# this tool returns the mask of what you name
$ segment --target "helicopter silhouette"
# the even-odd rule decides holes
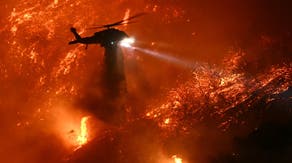
[[[102,28],[103,30],[96,32],[93,36],[87,37],[82,37],[78,34],[76,29],[73,27],[70,28],[71,32],[75,35],[75,40],[69,42],[69,45],[76,44],[85,44],[87,49],[88,44],[99,44],[105,49],[104,54],[104,64],[102,68],[101,80],[95,80],[98,75],[90,76],[89,82],[90,88],[88,92],[85,92],[84,101],[83,99],[84,104],[92,113],[96,115],[100,118],[107,121],[115,121],[123,118],[116,118],[123,114],[124,110],[124,99],[127,92],[127,88],[125,75],[124,70],[124,61],[122,52],[119,42],[129,37],[125,32],[114,28],[114,27],[126,24],[133,23],[129,21],[140,16],[144,15],[144,13],[140,13],[123,20],[110,24],[88,28],[91,29],[98,29]],[[99,92],[101,92],[101,97]]]
[[[105,28],[107,29],[94,33],[94,35],[89,37],[83,37],[83,38],[77,33],[76,28],[72,27],[71,26],[71,31],[74,35],[76,40],[72,41],[69,42],[70,46],[72,44],[82,43],[80,44],[85,44],[87,49],[88,44],[100,44],[101,46],[106,48],[111,47],[117,46],[120,41],[124,39],[129,37],[125,32],[111,27],[114,27],[127,24],[133,23],[135,22],[128,22],[133,19],[141,16],[145,14],[146,13],[139,13],[126,19],[113,23],[100,26],[93,27],[87,29],[94,29]]]
[[[89,29],[94,29],[107,28],[98,32],[94,33],[94,35],[89,37],[82,37],[77,33],[76,28],[72,27],[71,26],[71,31],[74,35],[76,40],[72,41],[69,42],[69,45],[80,43],[81,44],[85,44],[87,49],[88,44],[99,44],[103,47],[105,48],[105,56],[104,58],[106,75],[107,83],[112,83],[112,85],[117,85],[113,83],[115,83],[119,81],[123,81],[125,78],[124,74],[123,61],[123,56],[121,50],[119,46],[119,42],[124,39],[129,37],[125,32],[117,29],[113,28],[114,27],[131,23],[130,20],[141,16],[145,14],[146,13],[140,13],[125,19],[121,20],[114,23],[88,28]]]

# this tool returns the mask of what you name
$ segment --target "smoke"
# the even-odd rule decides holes
[[[161,159],[169,161],[173,155],[181,156],[185,161],[209,162],[208,157],[213,157],[230,151],[231,141],[234,133],[225,134],[218,130],[218,124],[211,124],[212,118],[206,119],[207,124],[200,124],[189,127],[189,135],[179,134],[175,137],[170,135],[184,129],[184,125],[170,132],[164,132],[160,125],[168,127],[165,122],[173,125],[175,118],[169,118],[168,112],[163,112],[162,120],[144,118],[146,112],[170,100],[173,107],[178,106],[177,100],[169,97],[174,90],[181,90],[182,94],[191,90],[184,86],[194,82],[194,73],[173,63],[186,64],[176,58],[187,58],[187,62],[208,63],[198,67],[195,72],[199,72],[195,81],[201,80],[200,89],[195,88],[184,101],[189,106],[205,105],[206,96],[215,96],[203,79],[215,79],[207,81],[212,86],[209,82],[217,82],[218,76],[222,77],[222,84],[231,82],[230,78],[235,79],[236,88],[245,88],[243,92],[235,88],[230,96],[221,103],[222,108],[240,99],[256,89],[258,85],[270,83],[265,78],[272,73],[280,76],[268,79],[286,81],[288,73],[284,73],[291,61],[291,1],[271,1],[253,0],[195,1],[191,0],[177,1],[139,1],[127,0],[107,2],[92,0],[62,1],[51,1],[31,0],[29,3],[23,0],[0,2],[0,37],[0,116],[1,139],[0,162],[66,162],[70,158],[82,159],[100,152],[96,158],[122,160],[130,162],[161,162]],[[145,12],[150,13],[138,19],[136,23],[120,28],[137,39],[139,46],[151,54],[158,56],[158,52],[164,52],[168,54],[178,54],[171,58],[167,58],[159,53],[160,59],[137,52],[124,51],[127,91],[126,101],[113,101],[113,105],[125,102],[126,115],[117,115],[126,117],[127,123],[118,127],[94,118],[88,120],[94,125],[90,129],[95,137],[91,143],[74,153],[71,140],[80,128],[80,121],[83,116],[96,117],[86,103],[91,101],[108,115],[112,114],[102,104],[102,91],[101,81],[103,62],[103,49],[91,44],[86,51],[84,46],[70,46],[66,44],[74,37],[69,30],[73,25],[82,36],[91,36],[96,31],[87,31],[86,28],[96,25],[111,23],[122,19],[126,12],[135,13]],[[203,117],[199,116],[187,122],[190,115],[186,114],[184,118],[178,119],[179,124],[192,124]],[[269,86],[266,92],[280,93],[288,82],[278,89]],[[238,52],[245,57],[235,60],[239,57],[225,57]],[[170,114],[178,118],[182,112],[175,110]],[[204,108],[201,115],[216,114]],[[222,58],[227,58],[221,66],[214,66],[214,63],[221,63]],[[226,77],[219,73],[228,68]],[[197,97],[197,92],[206,92],[203,96]],[[252,81],[247,86],[245,80]],[[240,113],[231,111],[231,115]],[[276,82],[273,86],[280,85]]]

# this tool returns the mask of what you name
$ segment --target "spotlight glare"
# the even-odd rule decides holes
[[[135,39],[133,38],[126,38],[120,41],[120,45],[123,47],[127,47],[128,48],[133,46],[131,46],[135,41]]]

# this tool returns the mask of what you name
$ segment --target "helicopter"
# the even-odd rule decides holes
[[[126,19],[113,23],[100,26],[93,27],[87,29],[94,29],[105,28],[107,29],[94,33],[94,35],[89,37],[83,37],[83,38],[77,33],[76,28],[72,27],[71,26],[71,31],[74,35],[76,40],[72,41],[69,42],[69,45],[78,43],[85,44],[87,50],[88,44],[99,44],[103,47],[107,48],[116,47],[120,41],[126,38],[129,38],[129,36],[123,31],[113,28],[114,27],[127,24],[133,23],[135,22],[128,22],[133,19],[141,16],[145,14],[146,13],[140,13]]]
[[[103,30],[94,33],[94,35],[89,37],[81,37],[77,32],[76,28],[71,27],[71,32],[75,35],[75,40],[69,42],[69,45],[76,44],[86,44],[85,50],[89,44],[100,44],[104,49],[104,56],[103,60],[104,60],[102,76],[101,84],[103,87],[103,93],[105,97],[109,97],[106,99],[113,99],[119,97],[122,93],[126,92],[126,84],[125,79],[124,64],[123,53],[120,47],[124,45],[128,45],[134,42],[124,31],[119,30],[114,27],[131,23],[135,23],[129,20],[139,17],[146,13],[140,13],[126,19],[118,21],[114,23],[88,28],[89,29],[98,29],[102,28]],[[127,40],[128,44],[125,44],[125,40]],[[110,108],[110,106],[107,107]]]

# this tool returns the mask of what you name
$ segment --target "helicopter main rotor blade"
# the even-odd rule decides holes
[[[141,16],[145,15],[147,13],[142,12],[144,13],[139,13],[128,18],[117,22],[105,25],[93,27],[92,28],[88,28],[88,29],[92,29],[105,28],[109,28],[115,26],[121,25],[124,24],[128,24],[123,22],[128,22],[128,21]]]
[[[114,23],[105,25],[102,27],[108,28],[114,26],[116,26],[122,24],[122,23],[133,19],[141,16],[147,13],[140,13],[138,14],[137,14],[128,18]]]
[[[139,13],[130,17],[126,19],[123,19],[122,22],[126,22],[138,17],[142,16],[146,14],[145,12],[141,12],[143,13]]]
[[[132,22],[123,22],[119,24],[112,25],[108,27],[109,26],[98,26],[94,27],[86,28],[88,30],[97,29],[104,28],[108,28],[122,25],[131,24],[138,23],[134,21],[135,22],[130,21]]]
[[[97,26],[95,27],[86,28],[86,30],[90,30],[102,28],[106,28],[102,26]]]

